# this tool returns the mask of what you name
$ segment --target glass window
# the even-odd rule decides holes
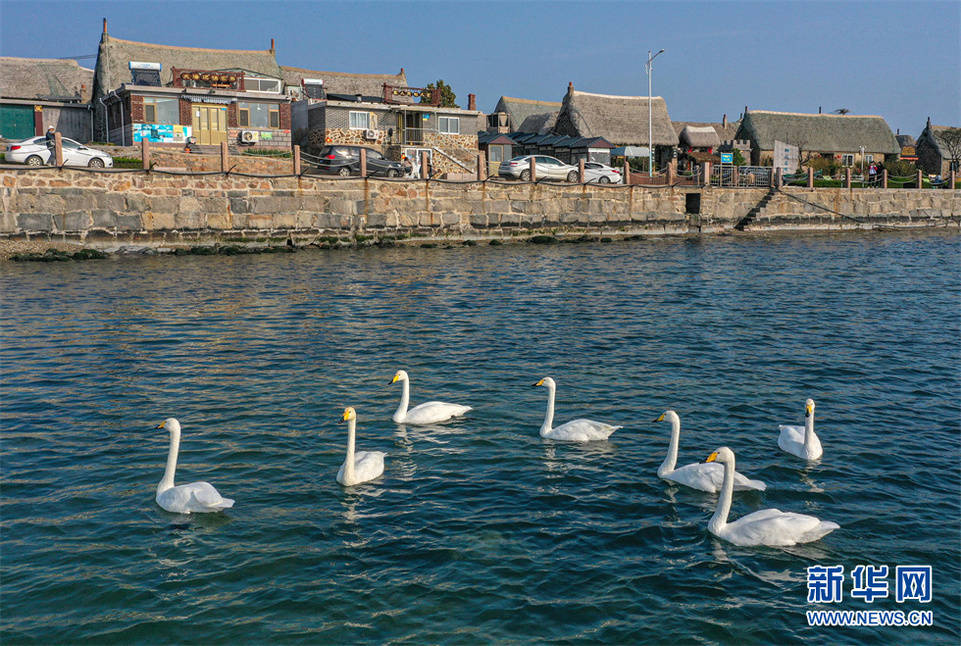
[[[494,162],[498,162],[503,161],[503,147],[498,145],[494,145],[489,147],[489,161]]]
[[[459,127],[459,117],[450,117],[438,116],[438,128],[440,133],[451,134],[460,134]]]
[[[244,83],[245,91],[254,91],[280,93],[281,89],[281,84],[280,80],[267,78],[248,76],[244,76]]]
[[[854,154],[843,154],[842,157],[842,166],[852,166],[854,162]]]
[[[242,127],[267,128],[279,128],[279,104],[243,102],[238,102],[238,125]]]
[[[874,158],[873,154],[866,154],[865,157],[865,161],[869,163],[872,162],[873,162]]]
[[[179,107],[179,99],[175,98],[156,98],[144,97],[143,101],[144,107],[144,123],[171,124],[180,124]]]
[[[369,112],[361,112],[349,111],[349,129],[369,129]]]

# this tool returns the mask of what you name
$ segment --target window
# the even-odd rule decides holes
[[[238,102],[238,125],[242,127],[265,128],[280,128],[279,111],[279,105],[275,104],[242,102]]]
[[[842,154],[842,166],[853,166],[854,160],[854,154]]]
[[[865,161],[868,163],[870,163],[874,161],[874,157],[873,154],[866,154],[865,157]]]
[[[144,113],[144,123],[169,124],[180,124],[179,107],[179,99],[173,98],[155,98],[143,97]]]
[[[244,76],[244,85],[245,91],[253,91],[277,93],[281,93],[281,84],[280,80],[267,78],[248,76]]]
[[[499,145],[489,146],[489,161],[494,162],[499,162],[503,161],[503,147]]]
[[[369,122],[370,124],[370,116],[368,112],[350,111],[349,114],[349,129],[370,129]]]
[[[440,133],[451,134],[460,134],[459,125],[459,117],[448,117],[438,116],[438,127]]]

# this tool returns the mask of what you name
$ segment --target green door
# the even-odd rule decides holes
[[[35,136],[34,117],[34,107],[29,105],[0,105],[0,136],[9,140],[18,141]]]

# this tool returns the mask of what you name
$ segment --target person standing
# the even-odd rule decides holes
[[[50,125],[47,130],[45,136],[45,142],[50,154],[50,155],[47,161],[47,165],[56,165],[56,140],[55,135],[56,131],[54,126]]]

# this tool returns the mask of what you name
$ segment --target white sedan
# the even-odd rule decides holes
[[[21,163],[31,166],[41,166],[46,164],[53,153],[47,146],[45,136],[40,136],[9,144],[5,153],[5,161],[9,163]],[[113,159],[109,154],[86,146],[69,138],[62,138],[64,165],[69,166],[84,166],[98,168],[113,168]]]
[[[585,181],[589,183],[612,184],[618,184],[623,183],[622,171],[618,169],[596,162],[585,162]]]

